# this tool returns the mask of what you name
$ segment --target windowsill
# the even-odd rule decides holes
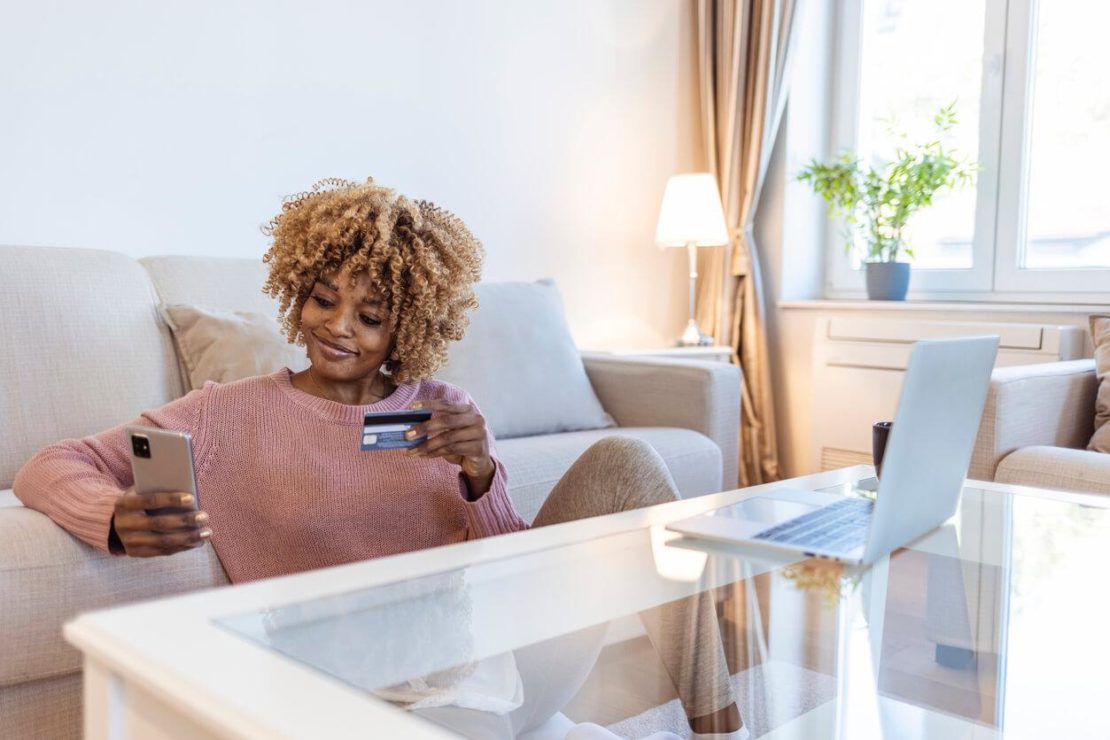
[[[1036,313],[1077,314],[1108,313],[1107,304],[1030,303],[973,301],[937,301],[929,300],[879,301],[848,299],[809,299],[805,300],[779,301],[776,308],[786,310],[836,310],[859,311],[954,312],[983,313]]]

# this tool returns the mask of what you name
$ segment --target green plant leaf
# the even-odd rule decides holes
[[[864,240],[864,261],[896,261],[901,251],[913,260],[915,252],[905,243],[905,228],[915,214],[932,205],[937,194],[943,190],[952,190],[972,184],[981,166],[957,157],[954,149],[945,145],[951,129],[957,124],[956,99],[938,110],[933,117],[936,136],[922,143],[910,144],[906,135],[896,130],[893,117],[886,120],[891,138],[898,142],[893,161],[863,168],[861,157],[846,150],[829,162],[821,162],[814,158],[796,176],[827,202],[830,217],[841,221],[845,228],[846,252],[850,254],[859,239]]]

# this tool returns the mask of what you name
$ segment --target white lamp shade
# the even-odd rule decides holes
[[[655,240],[659,247],[683,247],[692,242],[698,246],[719,246],[729,243],[728,231],[715,178],[709,173],[693,173],[673,176],[667,183],[659,216]]]

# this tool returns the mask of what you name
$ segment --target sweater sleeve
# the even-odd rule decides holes
[[[126,426],[135,425],[190,432],[197,450],[202,410],[211,384],[159,408],[143,412],[137,419],[88,437],[64,440],[45,447],[22,466],[13,483],[14,492],[24,505],[45,514],[73,535],[101,551],[109,552],[109,532],[116,499],[133,483]]]
[[[528,529],[529,525],[518,514],[508,492],[508,476],[506,468],[497,456],[494,436],[487,426],[487,436],[491,459],[495,466],[495,473],[489,490],[476,501],[466,501],[465,505],[469,526],[469,540]],[[459,478],[460,489],[465,502],[468,489],[461,471]],[[477,405],[469,395],[463,392],[464,402]]]
[[[465,503],[471,534],[470,539],[509,533],[527,529],[528,526],[518,514],[508,494],[506,469],[501,461],[496,457],[491,444],[491,453],[496,469],[490,489],[476,501]],[[459,480],[465,492],[465,481]]]

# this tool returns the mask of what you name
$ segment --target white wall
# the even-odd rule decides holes
[[[685,318],[684,256],[679,249],[660,252],[651,244],[659,202],[667,176],[703,167],[697,96],[692,0],[420,0],[325,0],[314,3],[268,0],[167,2],[44,0],[4,6],[0,28],[0,243],[103,248],[133,254],[262,255],[266,243],[258,228],[278,210],[283,195],[306,189],[319,177],[367,177],[453,210],[466,220],[487,246],[486,280],[557,278],[564,292],[572,328],[581,345],[654,346],[680,334]]]

